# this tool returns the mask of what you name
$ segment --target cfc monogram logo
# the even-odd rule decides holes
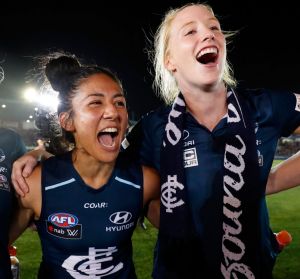
[[[172,213],[174,208],[178,207],[184,204],[184,201],[180,199],[180,200],[177,199],[176,194],[177,189],[182,190],[184,189],[184,185],[178,182],[177,179],[177,175],[172,176],[168,174],[168,181],[163,184],[161,190],[162,191],[161,196],[161,200],[162,204],[166,207],[166,212],[168,213]]]
[[[88,255],[74,255],[70,256],[66,259],[62,265],[71,276],[72,278],[79,279],[94,279],[98,278],[100,279],[108,276],[114,274],[122,269],[124,265],[122,262],[114,262],[113,254],[119,251],[116,247],[109,247],[106,249],[97,249],[91,246],[89,249]]]

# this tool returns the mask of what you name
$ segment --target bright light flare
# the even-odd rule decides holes
[[[35,88],[31,87],[28,87],[24,92],[24,97],[28,102],[32,102],[36,103],[38,107],[42,107],[47,109],[48,110],[52,111],[56,111],[59,102],[58,97],[58,93],[52,90],[43,90],[43,92],[38,92]],[[35,108],[36,112],[39,109]]]
[[[25,89],[24,94],[25,101],[26,100],[29,102],[33,102],[37,100],[38,98],[38,93],[36,89],[32,87],[27,87],[29,88]]]
[[[51,111],[56,111],[59,101],[56,95],[44,93],[43,94],[39,96],[38,102],[40,106],[44,107],[48,107]]]

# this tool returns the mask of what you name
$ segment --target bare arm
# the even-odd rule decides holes
[[[160,218],[160,197],[157,197],[159,198],[150,201],[148,207],[147,214],[147,218],[154,227],[159,228]]]
[[[147,209],[147,218],[152,224],[154,226],[157,228],[159,227],[160,207],[160,178],[158,172],[154,169],[149,167],[143,166],[144,184],[144,205]]]
[[[9,242],[11,243],[15,241],[25,230],[33,219],[33,218],[37,219],[40,215],[42,201],[41,203],[42,196],[41,193],[41,170],[40,166],[37,166],[32,173],[26,180],[30,190],[28,194],[23,197],[18,196],[18,205],[16,206],[10,227],[9,236]]]
[[[32,210],[26,208],[22,205],[22,201],[19,200],[22,198],[18,198],[18,203],[17,207],[13,216],[13,220],[10,226],[9,237],[9,244],[11,245],[26,229],[29,225],[32,220],[34,214]]]
[[[295,187],[299,185],[300,185],[300,151],[295,154],[286,160],[277,165],[278,166],[273,167],[269,175],[266,191],[266,194],[271,194],[275,193]]]
[[[12,182],[15,189],[18,194],[23,197],[29,190],[29,188],[26,182],[25,178],[29,176],[33,171],[34,167],[37,165],[38,161],[42,161],[52,156],[53,155],[49,153],[44,150],[40,149],[36,149],[29,152],[25,154],[18,159],[13,163],[12,175],[11,176]]]

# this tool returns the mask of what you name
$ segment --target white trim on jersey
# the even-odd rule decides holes
[[[70,179],[59,183],[53,185],[47,186],[45,187],[45,191],[53,189],[59,187],[63,186],[67,184],[69,184],[75,181],[75,179],[73,178]]]
[[[116,175],[115,180],[116,180],[122,183],[124,183],[134,187],[138,189],[142,188],[140,187],[142,186],[133,183],[127,180],[120,178],[117,176]]]

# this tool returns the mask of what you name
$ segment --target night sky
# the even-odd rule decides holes
[[[80,5],[73,1],[68,4],[54,1],[44,2],[39,7],[23,3],[25,7],[9,8],[1,7],[0,14],[1,27],[0,46],[0,65],[4,68],[6,77],[4,82],[0,86],[0,98],[20,98],[20,88],[24,87],[26,73],[32,66],[32,57],[45,53],[51,49],[55,50],[60,49],[73,53],[87,62],[107,66],[116,72],[121,79],[126,90],[131,118],[136,118],[161,104],[151,88],[153,78],[151,74],[152,68],[145,49],[150,46],[146,38],[151,39],[165,11],[170,7],[176,7],[188,1],[162,0],[160,4],[154,1],[133,1],[141,4],[135,4],[130,1],[115,2],[111,1],[98,1],[98,5],[83,1]],[[295,1],[284,1],[279,5],[275,5],[273,1],[237,1],[220,0],[216,1],[207,1],[213,8],[220,20],[224,30],[240,30],[229,47],[229,58],[233,66],[236,78],[247,87],[263,87],[283,89],[289,89],[300,92],[300,57],[299,50],[300,24]]]

